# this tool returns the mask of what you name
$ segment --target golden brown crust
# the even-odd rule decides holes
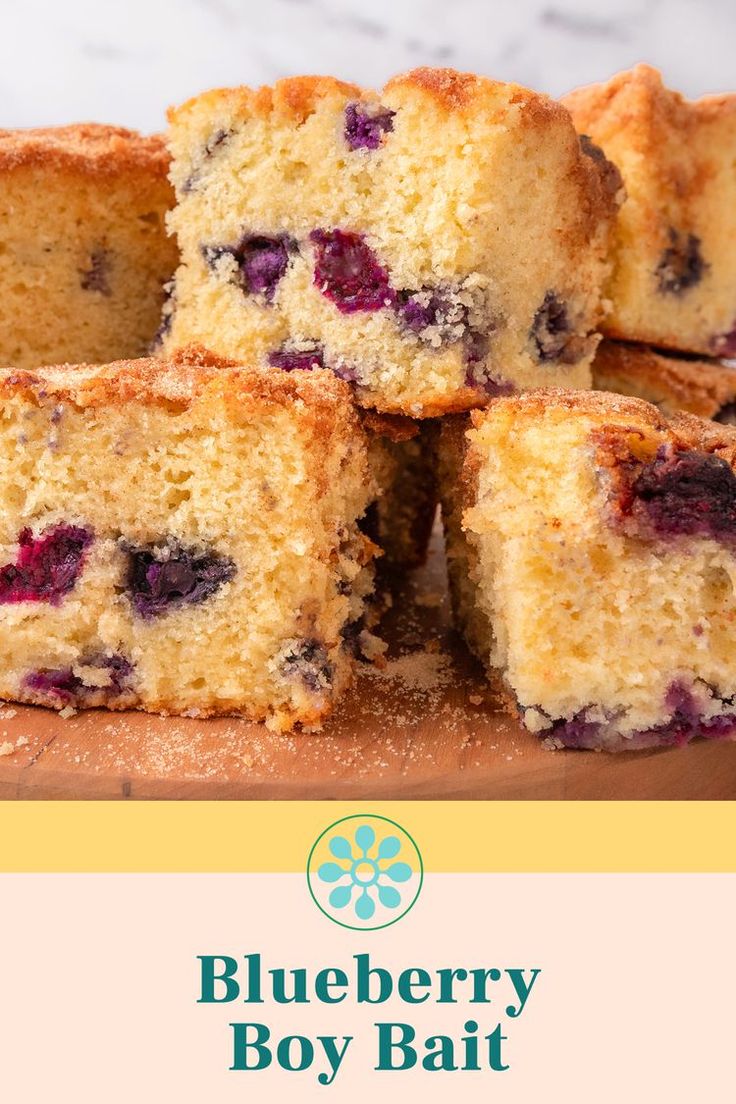
[[[47,168],[53,170],[107,176],[123,175],[130,172],[145,173],[165,178],[170,161],[162,135],[145,136],[133,130],[100,124],[84,123],[60,127],[11,130],[0,130],[0,171],[8,171],[23,167]]]
[[[683,161],[682,171],[677,171],[669,159],[663,161],[661,154],[663,142],[675,142],[684,151],[688,151],[691,135],[704,124],[729,116],[736,118],[736,94],[724,94],[691,101],[678,92],[667,88],[659,71],[647,65],[641,64],[615,75],[610,81],[579,88],[561,99],[569,111],[579,132],[590,136],[605,149],[625,133],[625,141],[631,151],[647,159],[648,173],[665,176],[681,202],[699,196],[710,171],[707,165]],[[669,179],[675,170],[678,175],[673,179]]]
[[[81,408],[132,403],[185,410],[208,395],[226,396],[250,409],[265,405],[288,406],[314,419],[328,416],[334,419],[335,408],[342,409],[357,430],[358,424],[349,386],[328,370],[279,374],[270,369],[241,367],[197,348],[188,361],[186,351],[169,360],[151,358],[124,360],[101,366],[63,365],[33,370],[0,369],[0,399],[20,394],[33,403],[66,402]]]
[[[409,89],[431,97],[437,106],[445,111],[464,112],[471,108],[479,108],[494,115],[499,114],[510,105],[520,106],[540,124],[548,125],[551,121],[569,119],[569,112],[558,102],[549,97],[518,85],[448,68],[419,67],[391,78],[381,90],[373,90],[325,76],[300,76],[285,78],[272,85],[253,89],[247,86],[231,87],[210,90],[191,98],[180,106],[170,108],[167,114],[169,122],[179,121],[196,107],[224,111],[241,116],[266,117],[274,114],[302,121],[316,110],[321,101],[337,98],[344,99],[378,100],[385,93]]]
[[[500,83],[483,78],[471,73],[464,73],[448,68],[419,67],[391,79],[386,85],[384,92],[406,87],[412,87],[428,94],[445,110],[462,111],[476,99],[492,90],[497,91],[504,86]],[[506,86],[515,90],[519,86]],[[522,92],[527,90],[517,89]]]
[[[376,95],[366,92],[356,85],[325,76],[298,76],[283,79],[270,86],[264,86],[254,89],[247,86],[229,87],[210,90],[191,98],[179,106],[169,108],[167,115],[169,123],[181,120],[193,110],[204,107],[208,110],[221,111],[241,117],[267,118],[273,115],[300,123],[313,113],[323,100],[335,98],[350,99]]]
[[[633,394],[660,406],[665,414],[670,415],[679,410],[697,415],[703,418],[714,418],[726,404],[736,401],[736,370],[720,362],[700,359],[685,359],[666,355],[647,346],[605,340],[599,347],[593,366],[593,386],[600,390],[620,391],[626,394]]]
[[[688,413],[678,413],[668,419],[652,404],[641,399],[605,392],[556,389],[539,389],[522,394],[493,400],[485,410],[471,412],[469,416],[474,428],[480,428],[487,417],[505,416],[511,424],[522,418],[538,418],[555,412],[566,418],[579,414],[599,424],[594,432],[599,444],[606,441],[612,450],[614,440],[623,437],[629,440],[632,433],[643,438],[658,438],[658,443],[668,439],[675,447],[715,452],[727,459],[732,465],[736,464],[736,427],[713,422]]]
[[[652,429],[665,429],[667,423],[655,406],[641,399],[605,392],[568,390],[559,388],[533,390],[525,393],[491,400],[486,410],[478,410],[471,413],[473,427],[480,427],[489,413],[503,412],[512,419],[519,417],[537,417],[552,410],[566,415],[578,414],[591,417],[602,422],[612,419],[621,419]]]

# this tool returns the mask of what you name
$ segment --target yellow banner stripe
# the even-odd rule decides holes
[[[0,802],[0,870],[7,872],[158,872],[288,872],[304,870],[309,849],[322,830],[343,816],[370,812],[389,817],[405,827],[419,845],[428,872],[502,872],[665,871],[730,872],[736,870],[736,802],[253,802],[128,803],[120,802]]]

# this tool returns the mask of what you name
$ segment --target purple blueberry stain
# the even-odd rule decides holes
[[[352,313],[362,311],[375,311],[392,305],[396,295],[390,285],[389,275],[361,234],[336,229],[332,230],[314,229],[309,236],[315,248],[314,283],[326,298],[333,302],[341,313]]]
[[[327,363],[324,349],[321,344],[315,341],[287,342],[278,349],[272,351],[267,358],[269,366],[288,372],[295,371],[310,371],[315,369],[328,368],[337,377],[348,383],[356,383],[358,379],[358,372],[356,368],[339,358],[333,363]]]
[[[656,534],[666,536],[685,535],[709,537],[715,539],[736,536],[736,477],[730,465],[723,459],[710,453],[694,450],[678,451],[663,445],[653,460],[643,467],[632,484],[631,490],[635,505],[644,512]]]
[[[645,748],[684,746],[697,737],[708,739],[726,739],[736,734],[736,712],[725,712],[711,717],[703,714],[691,689],[680,680],[676,680],[667,689],[663,703],[668,715],[668,720],[647,730],[639,730],[624,734],[616,733],[608,734],[608,724],[620,718],[610,713],[608,720],[590,719],[591,711],[588,707],[580,711],[571,718],[556,721],[542,733],[543,739],[549,740],[559,747],[590,750],[602,747],[612,750],[639,750]],[[723,699],[714,694],[715,699],[732,710],[735,703],[729,698]],[[597,708],[596,717],[601,714]]]
[[[700,283],[709,266],[702,257],[700,238],[691,233],[685,233],[669,228],[669,246],[663,251],[655,273],[660,294],[678,296]]]
[[[318,342],[310,343],[305,343],[298,345],[285,344],[279,349],[271,352],[268,357],[269,366],[288,372],[295,371],[306,371],[325,367],[324,356],[324,350]]]
[[[390,109],[359,102],[354,102],[347,105],[345,109],[344,137],[347,144],[351,150],[365,149],[370,150],[376,150],[381,146],[384,135],[393,131],[395,112]]]
[[[291,256],[298,248],[296,241],[284,234],[275,236],[251,234],[243,236],[235,246],[204,246],[202,252],[207,265],[216,273],[220,271],[222,258],[232,258],[236,267],[236,281],[245,294],[260,296],[269,304],[273,301],[279,283],[287,271]]]
[[[73,589],[82,570],[86,553],[94,538],[91,530],[82,527],[60,524],[46,531],[38,537],[34,537],[30,528],[23,529],[18,536],[18,552],[15,564],[7,564],[0,568],[0,604],[13,604],[25,601],[47,602],[52,605],[58,605],[64,596]]]
[[[402,326],[415,334],[428,343],[436,346],[462,339],[468,327],[468,306],[462,299],[458,290],[446,285],[435,287],[423,287],[418,290],[402,290],[396,294],[395,309]]]
[[[268,302],[272,301],[277,285],[286,273],[289,262],[290,240],[284,237],[273,238],[262,236],[250,236],[241,240],[236,257],[239,269],[242,275],[245,290],[252,294],[262,294]]]
[[[111,289],[109,281],[111,266],[110,252],[102,247],[97,247],[91,252],[88,265],[79,271],[81,288],[86,291],[96,292],[104,296],[111,296]]]
[[[87,668],[98,669],[103,676],[103,685],[86,682],[71,666],[56,668],[43,668],[28,674],[24,680],[24,687],[33,691],[49,700],[54,705],[62,706],[83,704],[93,695],[99,695],[108,700],[119,696],[128,689],[134,669],[130,661],[120,654],[107,655],[97,654],[83,658],[76,666],[76,670]]]
[[[541,363],[562,359],[573,336],[567,304],[555,291],[548,290],[540,306],[535,313],[530,332],[530,337],[533,343],[537,358]]]
[[[497,398],[516,394],[516,388],[512,382],[502,377],[493,375],[486,369],[482,367],[468,367],[465,379],[465,385],[481,392],[489,398]]]
[[[472,293],[460,286],[444,284],[432,287],[426,286],[414,291],[402,290],[397,293],[394,308],[403,329],[417,335],[420,340],[436,349],[459,342],[463,345],[463,358],[467,368],[465,385],[485,390],[489,381],[484,367],[490,350],[490,333],[495,327],[490,324],[485,330],[471,324],[471,316],[475,323],[482,312],[478,303],[473,303]]]
[[[235,562],[228,557],[209,550],[184,546],[173,537],[161,543],[132,547],[123,543],[123,548],[128,557],[126,588],[135,610],[143,619],[148,620],[161,616],[181,607],[198,604],[208,599],[236,576]]]
[[[310,691],[317,693],[332,688],[333,668],[324,645],[317,639],[309,638],[294,641],[285,652],[281,661],[281,669],[286,678],[297,679]]]

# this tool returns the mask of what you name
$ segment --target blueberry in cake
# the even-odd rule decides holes
[[[665,352],[645,345],[604,340],[598,348],[593,366],[593,385],[595,389],[639,397],[658,406],[666,417],[679,411],[686,412],[727,424],[736,424],[736,366],[721,361]]]
[[[395,78],[379,94],[328,78],[292,78],[258,90],[239,88],[207,92],[170,113],[169,141],[177,203],[169,221],[182,251],[163,346],[168,351],[193,341],[225,355],[292,371],[320,365],[353,384],[362,405],[418,418],[485,404],[489,396],[545,383],[588,387],[601,305],[600,286],[608,270],[608,239],[621,186],[617,171],[579,141],[567,111],[550,99],[519,87],[449,70],[420,69]]]
[[[620,211],[614,245],[614,272],[608,291],[613,306],[603,329],[611,336],[709,356],[736,355],[736,105],[736,94],[711,96],[692,102],[664,86],[660,73],[644,64],[602,83],[582,88],[563,98],[579,131],[615,163],[622,175],[627,195]]]
[[[351,676],[358,651],[380,652],[381,644],[370,632],[374,545],[360,527],[375,493],[368,464],[368,443],[346,384],[327,371],[284,373],[228,365],[193,350],[176,361],[138,360],[108,365],[0,371],[0,504],[0,694],[2,698],[60,708],[102,706],[201,716],[232,713],[263,720],[279,731],[296,723],[318,726]]]
[[[719,739],[736,733],[736,429],[682,413],[667,422],[654,406],[634,398],[550,389],[492,401],[487,410],[445,420],[440,439],[440,487],[455,611],[469,643],[488,668],[498,673],[526,728],[553,746],[623,750],[684,744],[696,735]]]
[[[168,156],[162,139],[114,127],[88,124],[47,129],[0,130],[0,364],[30,369],[45,364],[99,362],[142,355],[154,339],[161,321],[164,286],[173,274],[177,256],[174,243],[166,236],[165,214],[173,202],[173,191],[167,179]]]

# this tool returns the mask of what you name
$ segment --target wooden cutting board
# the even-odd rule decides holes
[[[385,671],[364,670],[358,684],[320,734],[276,736],[260,725],[236,719],[203,721],[128,713],[82,712],[68,720],[44,709],[7,705],[0,710],[0,799],[114,799],[118,798],[217,799],[731,799],[736,798],[736,743],[697,741],[686,748],[612,755],[590,752],[548,751],[498,708],[479,668],[450,628],[443,557],[439,539],[434,540],[428,564],[397,596],[383,632],[391,647]]]

